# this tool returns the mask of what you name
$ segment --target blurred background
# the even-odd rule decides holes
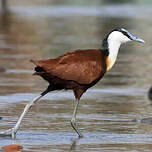
[[[119,52],[118,59],[115,65],[96,86],[91,89],[83,96],[78,116],[79,127],[85,135],[85,138],[78,142],[72,142],[71,138],[76,136],[69,123],[73,109],[73,102],[74,98],[72,92],[55,92],[51,93],[34,107],[31,110],[24,120],[19,134],[18,140],[12,142],[23,145],[24,149],[29,151],[68,151],[72,145],[76,151],[113,151],[115,148],[117,152],[122,151],[143,150],[151,151],[151,146],[149,145],[152,141],[148,136],[152,131],[152,127],[151,123],[142,124],[131,120],[135,119],[150,118],[152,114],[151,110],[150,102],[147,98],[147,92],[152,84],[152,67],[151,63],[152,59],[152,18],[152,0],[146,0],[63,0],[65,1],[57,0],[1,0],[0,17],[0,117],[3,117],[0,121],[0,131],[6,129],[10,128],[16,123],[17,119],[27,102],[37,95],[47,87],[47,82],[38,77],[32,75],[34,66],[29,59],[41,59],[54,58],[64,53],[69,50],[76,49],[101,48],[102,40],[106,34],[116,27],[123,27],[136,36],[145,40],[147,44],[129,43],[122,46]],[[11,139],[1,138],[0,146],[12,143]],[[40,135],[45,132],[45,136]],[[103,137],[102,135],[108,133]]]

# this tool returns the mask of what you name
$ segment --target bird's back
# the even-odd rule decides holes
[[[100,77],[104,74],[106,70],[105,57],[102,55],[101,50],[97,49],[90,49],[86,50],[78,50],[70,51],[54,59],[40,60],[39,61],[33,60],[32,61],[36,66],[35,71],[36,69],[36,73],[35,74],[43,76],[43,79],[45,74],[52,76],[55,76],[61,79],[66,80],[71,80],[76,82],[80,84],[89,84],[91,83]]]

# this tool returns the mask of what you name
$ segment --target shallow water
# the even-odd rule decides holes
[[[104,35],[112,29],[116,27],[124,27],[136,35],[144,39],[148,43],[144,44],[130,43],[121,47],[117,61],[115,65],[96,86],[88,90],[82,98],[77,117],[79,128],[85,137],[78,139],[70,124],[71,116],[72,118],[74,96],[71,91],[62,91],[50,93],[30,109],[29,113],[25,117],[15,140],[8,137],[0,137],[0,147],[10,144],[19,144],[24,147],[23,151],[42,151],[46,152],[69,151],[74,151],[79,152],[83,151],[98,152],[102,151],[106,152],[143,151],[149,152],[152,148],[151,144],[152,142],[152,107],[150,102],[147,97],[147,92],[151,85],[152,79],[151,75],[152,73],[151,66],[152,56],[151,27],[152,23],[151,18],[152,5],[139,5],[135,3],[130,4],[126,3],[120,4],[107,3],[103,1],[100,3],[96,1],[87,4],[64,2],[42,1],[25,1],[19,2],[14,0],[14,2],[8,2],[8,11],[1,12],[0,21],[0,101],[0,131],[13,127],[22,111],[27,103],[42,92],[47,87],[47,82],[36,76],[32,76],[33,70],[33,64],[29,62],[32,59],[44,59],[57,56],[71,49],[99,48]]]

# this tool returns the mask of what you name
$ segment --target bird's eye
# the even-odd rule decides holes
[[[127,32],[123,31],[121,32],[130,39],[130,37]]]

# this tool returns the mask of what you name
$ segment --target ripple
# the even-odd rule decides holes
[[[84,135],[84,137],[79,139],[77,143],[77,145],[90,144],[151,144],[152,142],[152,135],[150,134],[103,134],[100,132],[96,132],[90,133],[86,132],[82,134]],[[23,132],[19,132],[17,137],[17,141],[19,140],[21,145],[29,145],[27,146],[33,145],[31,146],[38,145],[44,145],[42,146],[49,145],[57,145],[66,144],[70,142],[71,142],[72,139],[77,139],[77,138],[76,134],[68,132],[49,132],[51,133],[43,132],[25,132],[21,131]],[[11,138],[7,137],[3,138],[2,143],[0,144],[5,145],[6,143],[8,144],[12,142]],[[16,145],[17,142],[14,141]]]

